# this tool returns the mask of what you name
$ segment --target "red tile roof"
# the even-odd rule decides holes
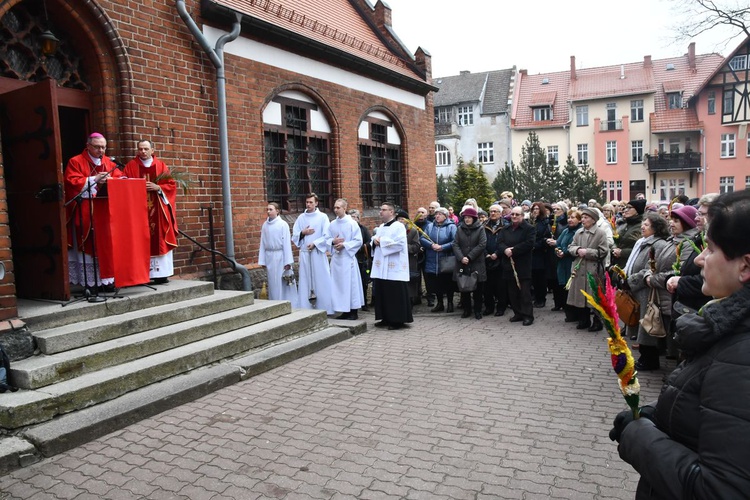
[[[562,72],[528,75],[523,71],[517,75],[511,120],[513,128],[549,128],[560,127],[568,122],[568,95],[570,84],[570,75],[568,71]],[[553,120],[549,121],[534,121],[532,105],[538,107],[552,104]]]
[[[684,90],[684,83],[680,80],[669,80],[671,81],[666,81],[661,85],[663,85],[663,89],[665,93],[681,92]]]
[[[655,92],[652,71],[641,62],[621,65],[582,69],[576,69],[576,79],[571,82],[570,96],[572,101],[579,101],[609,97],[642,94]]]
[[[702,124],[698,119],[694,109],[684,108],[679,109],[671,109],[662,111],[658,113],[652,113],[650,122],[652,132],[657,133],[697,131],[702,130]]]
[[[345,0],[210,0],[214,3],[329,46],[416,80],[425,81],[404,60],[393,52],[370,27],[349,1]]]

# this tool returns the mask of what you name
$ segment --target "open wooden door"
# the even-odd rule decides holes
[[[54,80],[45,81],[0,95],[0,120],[3,154],[16,290],[19,297],[66,300],[70,298],[67,262],[67,239],[63,206],[63,181],[58,112]]]

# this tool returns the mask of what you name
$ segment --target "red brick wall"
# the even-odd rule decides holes
[[[208,224],[206,207],[213,207],[217,250],[225,251],[216,97],[216,72],[178,15],[174,3],[132,0],[104,1],[94,4],[87,0],[58,0],[56,17],[67,13],[74,22],[84,23],[90,50],[97,54],[97,64],[103,73],[91,78],[98,87],[93,100],[100,108],[92,113],[92,128],[107,134],[110,148],[107,153],[125,160],[135,155],[135,141],[140,138],[153,139],[159,157],[171,167],[188,171],[195,182],[189,195],[179,194],[177,201],[179,228],[208,246]],[[351,207],[360,208],[357,136],[358,123],[372,110],[380,110],[391,116],[402,134],[403,163],[405,170],[405,204],[411,214],[436,197],[434,155],[432,97],[427,97],[425,111],[329,83],[227,55],[226,67],[233,225],[237,261],[253,266],[257,261],[260,226],[265,218],[266,198],[263,181],[263,136],[262,109],[270,99],[284,89],[302,90],[330,111],[329,122],[334,129],[331,138],[335,196],[348,198]],[[205,252],[193,253],[194,245],[182,237],[174,258],[177,273],[184,278],[209,276],[211,257]],[[187,1],[188,10],[201,27],[199,1]],[[365,213],[368,227],[378,223],[373,213]],[[0,233],[0,259],[7,249]],[[6,194],[0,188],[0,218]],[[2,291],[0,287],[0,319],[2,315]]]

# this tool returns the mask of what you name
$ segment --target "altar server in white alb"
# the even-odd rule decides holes
[[[324,310],[330,315],[335,314],[332,308],[331,297],[332,289],[329,262],[326,254],[327,248],[325,235],[329,225],[328,216],[318,210],[318,198],[316,194],[312,193],[306,197],[306,209],[297,219],[293,228],[292,241],[299,249],[299,281],[298,285],[299,303],[301,308]]]
[[[280,213],[280,207],[278,203],[270,202],[267,206],[268,219],[262,224],[259,257],[258,264],[267,268],[267,281],[268,299],[273,300],[290,300],[292,307],[299,307],[296,283],[289,283],[283,280],[284,271],[291,270],[294,261],[291,245],[291,235],[288,223],[279,217]]]
[[[395,216],[395,206],[390,203],[383,203],[380,209],[380,215],[383,222],[376,230],[376,234],[372,239],[374,251],[371,274],[373,284],[372,293],[376,320],[381,320],[374,326],[381,327],[386,327],[390,330],[396,330],[413,321],[408,285],[410,280],[406,228],[402,223],[398,222]]]
[[[361,231],[357,222],[347,213],[348,203],[343,199],[337,199],[334,205],[334,211],[336,218],[330,223],[326,235],[326,239],[331,255],[332,305],[333,310],[342,313],[335,319],[358,320],[358,309],[364,305],[363,289],[356,254],[363,244]]]

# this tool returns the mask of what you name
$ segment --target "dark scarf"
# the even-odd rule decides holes
[[[739,325],[747,318],[750,313],[748,309],[750,302],[750,284],[745,284],[742,289],[721,300],[712,301],[704,306],[700,315],[693,313],[686,314],[677,319],[675,338],[688,359],[706,351],[725,337],[740,333],[746,333]]]

